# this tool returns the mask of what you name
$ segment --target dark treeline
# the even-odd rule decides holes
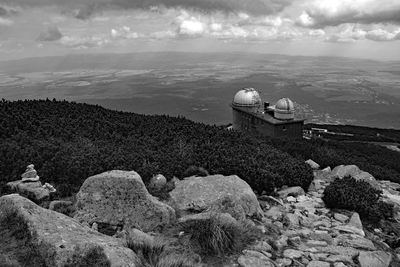
[[[11,102],[3,100],[0,104],[0,178],[3,185],[7,182],[18,179],[28,163],[33,163],[43,181],[54,183],[64,196],[78,190],[83,181],[89,176],[109,170],[116,169],[137,171],[146,183],[153,174],[163,173],[169,180],[174,176],[181,178],[188,167],[193,166],[203,167],[212,174],[237,175],[244,179],[256,190],[270,192],[283,185],[300,185],[306,188],[312,179],[312,171],[302,160],[296,159],[263,141],[235,132],[226,130],[222,127],[212,126],[193,122],[181,117],[157,116],[142,115],[113,111],[92,105],[72,103],[64,101],[36,100]]]

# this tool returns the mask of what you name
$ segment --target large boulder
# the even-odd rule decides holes
[[[310,159],[304,162],[309,165],[311,168],[315,170],[320,168],[320,165],[314,161]]]
[[[362,172],[361,171],[356,165],[339,165],[332,170],[331,175],[332,176],[335,178],[337,178],[341,179],[348,176],[352,177]]]
[[[361,172],[353,176],[352,177],[358,181],[364,181],[368,183],[374,188],[378,190],[380,190],[381,189],[379,184],[375,178],[369,173],[364,171],[361,171]]]
[[[134,171],[123,171],[115,170],[93,176],[86,179],[77,195],[76,212],[74,217],[80,221],[91,225],[96,222],[100,226],[114,226],[120,229],[135,228],[145,231],[151,231],[157,228],[166,226],[175,220],[175,213],[173,209],[167,205],[159,201],[154,197],[149,194],[140,176]]]
[[[29,200],[17,194],[12,194],[0,197],[0,232],[1,236],[0,241],[0,262],[7,263],[11,266],[75,266],[79,263],[87,263],[91,261],[92,266],[129,266],[134,267],[137,260],[136,254],[131,250],[123,246],[119,240],[99,233],[88,228],[80,224],[74,219],[64,215],[41,207]]]
[[[236,219],[241,220],[248,216],[254,216],[258,217],[262,212],[256,196],[249,185],[237,176],[212,175],[204,177],[188,177],[181,181],[177,181],[175,185],[175,189],[170,192],[172,202],[177,210],[182,213],[195,212],[211,211],[231,214]]]

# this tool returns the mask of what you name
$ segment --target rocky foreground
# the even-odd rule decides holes
[[[277,192],[277,196],[259,195],[254,194],[249,185],[236,176],[228,176],[216,175],[204,177],[190,177],[180,181],[175,181],[174,189],[169,193],[170,197],[167,201],[161,201],[149,194],[139,175],[135,172],[111,171],[88,178],[77,195],[74,218],[56,212],[57,207],[71,204],[59,201],[50,203],[50,209],[46,209],[17,194],[6,195],[0,198],[0,263],[7,266],[73,266],[74,262],[96,250],[108,260],[111,266],[141,266],[135,253],[126,247],[126,234],[136,239],[152,239],[154,235],[163,236],[163,230],[172,225],[190,220],[200,220],[219,213],[226,220],[251,225],[261,233],[255,243],[250,244],[240,253],[228,258],[221,266],[261,267],[270,266],[339,267],[348,266],[377,267],[400,266],[399,255],[381,239],[382,229],[369,230],[365,228],[356,212],[343,210],[335,211],[326,208],[322,198],[325,187],[336,178],[350,176],[367,182],[376,188],[382,189],[384,200],[393,204],[400,210],[400,185],[386,181],[377,181],[368,173],[359,170],[356,165],[339,166],[332,170],[328,168],[321,170],[316,162],[308,161],[309,165],[314,168],[314,179],[307,192],[300,187],[284,188]],[[167,181],[157,176],[155,183]],[[194,266],[214,266],[199,263]]]

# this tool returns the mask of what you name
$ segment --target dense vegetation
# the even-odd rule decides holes
[[[148,116],[107,110],[98,106],[79,104],[52,100],[18,101],[12,102],[3,100],[0,104],[0,177],[2,183],[18,179],[29,163],[33,163],[43,181],[54,183],[59,192],[66,195],[78,190],[83,181],[89,176],[113,169],[136,170],[146,183],[152,175],[160,173],[170,179],[174,176],[181,178],[194,171],[192,166],[202,167],[211,174],[219,173],[226,175],[236,174],[248,182],[254,190],[272,192],[275,187],[299,185],[306,188],[312,180],[312,171],[302,160],[296,159],[261,140],[236,132],[226,130],[222,127],[212,126],[193,122],[181,117],[176,118],[165,116]]]
[[[382,191],[374,188],[368,183],[364,181],[358,181],[350,177],[346,177],[342,179],[337,179],[325,188],[323,199],[328,208],[332,208],[352,210],[358,212],[363,219],[372,222],[378,222],[382,219],[389,219],[393,217],[393,205],[384,202],[380,199]]]
[[[339,141],[318,139],[307,140],[297,140],[289,141],[276,139],[274,140],[265,140],[268,144],[288,153],[292,156],[302,160],[313,159],[323,168],[329,166],[334,167],[340,165],[356,164],[361,170],[371,173],[377,180],[390,180],[400,184],[400,153],[375,144],[359,142],[343,142]]]

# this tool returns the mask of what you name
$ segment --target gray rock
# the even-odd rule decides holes
[[[24,173],[21,175],[22,181],[30,181],[34,182],[35,181],[39,181],[39,175],[38,177],[37,172],[34,168],[34,166],[35,165],[31,164],[29,165],[28,165]]]
[[[346,235],[338,235],[340,236],[336,237],[334,242],[338,245],[344,246],[347,247],[352,247],[357,249],[370,250],[374,250],[376,249],[372,241],[370,240],[357,235],[350,235],[352,236]]]
[[[347,176],[353,177],[354,176],[362,172],[361,171],[356,165],[339,165],[332,170],[331,175],[333,178],[337,178],[341,179]]]
[[[338,222],[339,221],[343,223],[346,222],[349,218],[348,216],[338,213],[335,213],[334,216],[334,220],[335,218]]]
[[[298,250],[292,249],[285,249],[283,253],[283,256],[287,258],[293,259],[297,258],[301,258],[304,254],[303,252]]]
[[[76,220],[57,212],[42,208],[29,200],[17,194],[13,194],[0,197],[0,232],[4,233],[0,241],[0,255],[7,255],[23,266],[51,266],[60,267],[70,263],[73,257],[81,258],[95,247],[104,253],[104,259],[109,259],[111,266],[120,267],[124,266],[139,267],[136,263],[137,257],[133,251],[123,246],[117,239],[103,235],[79,224]],[[29,259],[29,263],[23,262]]]
[[[309,165],[312,169],[319,169],[320,167],[320,165],[314,161],[310,159],[304,162]]]
[[[200,177],[189,177],[176,183],[175,189],[170,192],[172,202],[177,211],[184,213],[187,212],[201,212],[207,210],[212,210],[215,212],[229,212],[234,211],[231,215],[239,219],[238,217],[251,216],[261,217],[262,211],[256,196],[249,185],[237,176],[232,176],[212,175],[214,176]],[[235,206],[232,210],[228,207],[233,205]],[[236,214],[242,210],[243,215]],[[218,210],[218,207],[222,207],[222,210]]]
[[[245,250],[243,255],[242,255],[238,258],[238,262],[241,267],[274,267],[274,265],[268,257],[261,253],[256,251],[246,250]]]
[[[77,195],[76,209],[75,218],[81,222],[87,223],[90,225],[95,222],[112,226],[126,228],[136,228],[145,231],[150,231],[160,227],[163,227],[175,221],[175,214],[173,209],[167,205],[159,201],[154,197],[149,194],[140,176],[135,171],[120,171],[116,170],[93,176],[86,179]]]
[[[388,267],[390,263],[392,260],[392,255],[388,253],[383,251],[365,252],[361,251],[358,257],[359,264],[360,262],[360,267]]]
[[[334,265],[334,267],[346,267],[346,265],[342,262],[335,262]]]
[[[161,174],[160,174],[153,176],[150,180],[149,185],[149,189],[153,190],[158,191],[164,188],[167,183],[167,179]]]
[[[299,216],[295,214],[291,213],[287,213],[285,217],[286,217],[287,222],[289,223],[289,227],[295,227],[299,226],[300,221],[299,220]]]
[[[348,233],[352,233],[357,234],[361,236],[365,236],[365,232],[363,231],[363,227],[358,213],[355,212],[351,217],[348,223],[345,225],[336,226],[334,229],[344,232]]]
[[[298,186],[294,186],[296,187],[291,187],[281,190],[277,192],[280,198],[287,198],[289,196],[297,197],[305,194],[305,193],[304,189]]]
[[[309,262],[307,266],[308,267],[330,267],[330,263],[321,261],[316,261],[312,260],[314,261]]]
[[[368,183],[373,187],[378,190],[380,190],[380,186],[376,179],[369,173],[364,171],[361,172],[353,176],[352,177],[358,181],[364,181]]]

